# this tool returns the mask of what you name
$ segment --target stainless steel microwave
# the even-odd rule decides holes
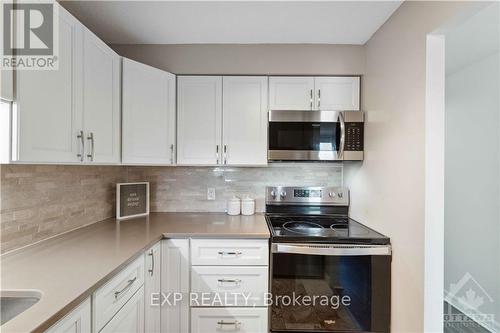
[[[364,113],[359,111],[348,111],[344,112],[334,111],[274,111],[269,111],[268,146],[268,161],[356,161],[363,160],[364,154]]]

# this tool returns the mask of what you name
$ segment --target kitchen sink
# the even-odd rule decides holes
[[[39,301],[42,295],[40,291],[34,290],[2,290],[0,293],[0,308],[1,312],[0,317],[0,325],[2,325],[26,310],[32,306]]]

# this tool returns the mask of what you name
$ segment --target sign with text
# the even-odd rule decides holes
[[[54,0],[20,0],[14,1],[10,0],[2,1],[0,8],[0,13],[2,29],[0,36],[0,68],[5,69],[28,70],[58,70],[59,33],[59,7]]]
[[[116,216],[118,220],[148,215],[149,213],[149,182],[141,182],[139,183],[121,183],[117,184],[116,196],[117,207]]]

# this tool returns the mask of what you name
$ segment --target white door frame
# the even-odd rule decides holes
[[[444,154],[445,134],[445,36],[438,34],[428,34],[426,44],[426,96],[425,127],[425,253],[424,276],[424,332],[443,332],[443,303],[444,281],[444,168],[445,158]]]

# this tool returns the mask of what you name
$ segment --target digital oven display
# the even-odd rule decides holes
[[[314,198],[321,198],[322,196],[322,191],[320,190],[300,190],[296,189],[295,191],[294,189],[294,197]]]

